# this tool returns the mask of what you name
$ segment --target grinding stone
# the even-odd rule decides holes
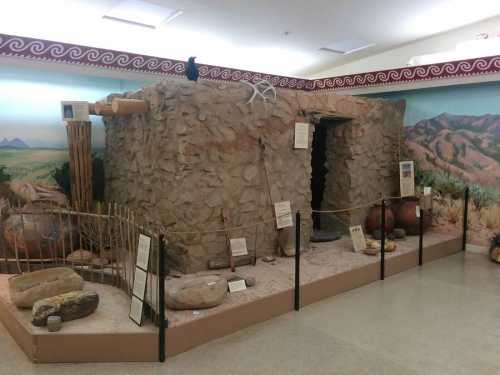
[[[310,242],[329,242],[337,240],[341,238],[341,234],[338,232],[331,232],[320,230],[315,230],[312,235],[310,240],[312,241]]]

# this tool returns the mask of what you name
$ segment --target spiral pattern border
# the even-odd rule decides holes
[[[272,83],[275,87],[308,91],[333,90],[391,85],[421,81],[500,73],[500,56],[489,57],[394,69],[348,75],[311,80],[262,73],[216,66],[199,64],[200,78],[210,80],[236,82],[243,80],[254,82],[265,79]],[[0,56],[16,57],[53,62],[152,74],[185,76],[185,62],[176,60],[77,45],[10,35],[0,34]]]

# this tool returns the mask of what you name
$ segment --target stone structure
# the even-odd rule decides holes
[[[107,199],[124,204],[152,222],[159,222],[172,233],[167,236],[170,242],[169,258],[182,269],[189,272],[205,269],[209,259],[227,257],[226,239],[223,232],[208,232],[222,229],[221,208],[228,214],[227,227],[245,226],[264,221],[261,226],[231,231],[230,237],[245,237],[251,254],[256,248],[258,256],[271,255],[276,249],[277,232],[273,223],[274,212],[272,202],[290,200],[293,211],[301,210],[303,243],[307,245],[311,231],[311,149],[294,149],[294,124],[298,121],[310,122],[310,146],[314,130],[313,118],[322,117],[340,117],[351,119],[328,130],[328,172],[324,198],[324,209],[352,206],[397,192],[397,167],[398,139],[402,126],[404,104],[324,93],[277,90],[277,101],[264,101],[258,96],[252,104],[247,104],[253,89],[241,83],[229,84],[203,81],[198,83],[168,80],[122,97],[144,99],[150,104],[150,113],[105,117],[106,139],[105,169]],[[359,221],[364,212],[357,212],[347,220]]]

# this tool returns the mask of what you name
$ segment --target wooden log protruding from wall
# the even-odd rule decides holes
[[[114,114],[111,104],[106,102],[96,102],[94,106],[94,110],[96,115],[106,116],[107,115],[112,115]]]
[[[114,114],[123,115],[128,115],[136,113],[145,113],[149,111],[149,107],[146,101],[137,99],[126,99],[114,98],[111,105],[112,106],[112,110]]]
[[[86,121],[79,122],[67,122],[67,132],[69,151],[69,162],[71,182],[71,200],[74,208],[81,210],[88,210],[91,208],[93,199],[92,184],[92,165],[91,142],[91,123]]]

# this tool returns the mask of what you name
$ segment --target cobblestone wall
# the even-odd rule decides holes
[[[256,222],[273,220],[273,201],[290,200],[294,211],[301,210],[303,241],[307,245],[312,226],[310,202],[311,150],[294,150],[293,145],[295,121],[309,120],[311,112],[339,112],[355,119],[329,134],[329,142],[333,145],[346,143],[345,151],[333,150],[327,156],[337,160],[332,166],[325,195],[336,194],[325,201],[326,207],[336,207],[371,198],[378,191],[388,191],[394,188],[394,135],[402,124],[402,108],[387,101],[287,90],[279,90],[276,103],[256,99],[253,104],[246,104],[253,91],[243,83],[227,84],[205,81],[196,83],[172,80],[168,80],[123,97],[146,99],[152,111],[144,115],[105,117],[106,139],[105,167],[107,199],[126,205],[143,217],[159,222],[171,231],[192,232],[205,232],[222,229],[221,208],[227,212],[229,227],[249,225]],[[205,269],[209,259],[227,257],[226,239],[223,232],[187,233],[170,235],[170,258],[180,269],[190,272]],[[256,248],[258,256],[275,253],[277,236],[275,225],[268,223],[257,227],[230,232],[231,237],[245,237],[250,253]],[[347,183],[334,187],[339,178],[346,178]],[[310,126],[310,144],[314,126]],[[362,166],[371,163],[367,170]],[[381,135],[372,138],[378,131]]]

